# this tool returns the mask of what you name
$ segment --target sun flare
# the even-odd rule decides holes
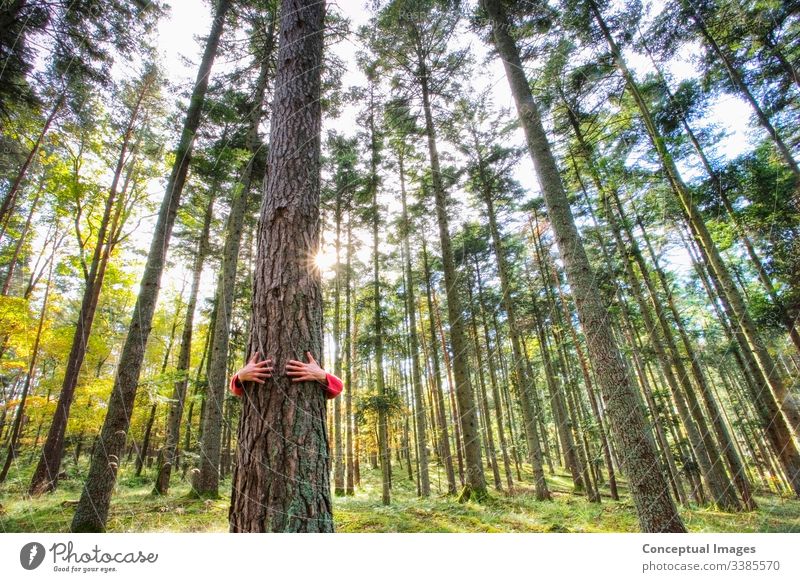
[[[332,272],[336,263],[336,253],[334,248],[321,248],[314,258],[314,263],[323,275],[327,275]]]

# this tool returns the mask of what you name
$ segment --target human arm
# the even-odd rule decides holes
[[[343,388],[343,382],[336,376],[325,371],[319,365],[313,357],[311,353],[307,351],[306,354],[308,361],[307,363],[296,360],[288,360],[286,367],[286,375],[293,378],[293,382],[315,381],[322,385],[325,391],[326,398],[333,399],[341,393]]]
[[[259,360],[260,354],[256,351],[244,367],[239,370],[231,379],[230,388],[231,392],[236,396],[241,396],[243,393],[243,383],[250,381],[260,384],[264,384],[266,378],[271,378],[273,370],[271,357],[264,360]]]

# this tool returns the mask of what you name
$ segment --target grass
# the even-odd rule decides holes
[[[547,480],[554,497],[550,502],[535,501],[530,485],[530,475],[525,475],[513,494],[491,490],[489,499],[480,504],[473,501],[458,503],[454,497],[437,493],[444,485],[441,472],[435,468],[431,476],[433,495],[426,499],[417,497],[415,484],[395,462],[391,506],[381,505],[380,472],[362,464],[362,483],[353,496],[334,497],[334,521],[339,532],[637,532],[638,525],[632,504],[625,494],[624,482],[620,484],[624,500],[616,502],[604,496],[602,504],[589,503],[584,497],[570,493],[572,481],[565,475],[549,475]],[[111,532],[224,532],[228,530],[229,480],[221,482],[220,491],[225,493],[221,499],[199,499],[192,496],[189,484],[176,475],[168,497],[152,495],[153,469],[146,470],[144,477],[134,477],[131,467],[123,467],[113,499],[107,529]],[[6,483],[0,486],[0,532],[67,532],[81,491],[82,477],[88,467],[70,465],[67,469],[68,476],[55,492],[31,499],[24,494],[34,467],[13,468]],[[682,508],[680,513],[691,532],[800,532],[800,501],[769,495],[756,496],[761,509],[753,512],[735,514],[697,507]]]

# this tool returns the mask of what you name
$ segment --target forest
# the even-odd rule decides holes
[[[7,0],[0,10],[0,532],[795,532],[800,530],[800,4],[794,0],[338,0],[22,0]],[[308,353],[344,384],[341,395],[328,399],[317,382],[291,380],[284,366]],[[254,355],[273,360],[273,376],[233,394],[230,379]]]

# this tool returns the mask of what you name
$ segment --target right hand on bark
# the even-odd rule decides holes
[[[256,352],[242,369],[236,373],[240,382],[252,381],[260,384],[264,384],[266,378],[271,378],[274,369],[272,365],[272,359],[268,358],[264,360],[259,360],[260,353]]]

